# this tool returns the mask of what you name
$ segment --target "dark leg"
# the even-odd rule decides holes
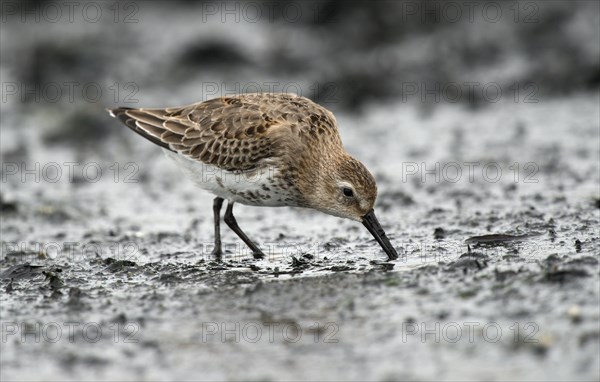
[[[235,218],[232,211],[234,202],[229,202],[227,206],[226,211],[224,217],[224,221],[253,252],[254,258],[259,259],[264,258],[264,254],[246,235],[239,227]]]
[[[216,197],[213,202],[214,224],[214,231],[215,229],[214,238],[214,248],[211,255],[220,260],[222,254],[222,250],[220,232],[220,212],[224,198]]]

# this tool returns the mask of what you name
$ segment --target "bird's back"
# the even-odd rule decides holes
[[[218,98],[181,107],[159,108],[120,108],[109,110],[113,116],[117,117],[130,128],[159,146],[192,159],[229,171],[243,171],[255,168],[264,163],[304,154],[308,151],[322,151],[328,148],[341,149],[341,143],[335,118],[330,111],[306,98],[292,94],[280,93],[255,93]]]

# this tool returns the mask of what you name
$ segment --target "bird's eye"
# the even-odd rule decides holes
[[[353,197],[353,190],[351,188],[347,187],[343,187],[342,191],[343,191],[344,196],[349,197]]]

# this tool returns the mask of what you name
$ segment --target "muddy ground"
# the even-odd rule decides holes
[[[240,223],[267,250],[268,258],[257,262],[229,230],[223,230],[228,253],[220,264],[209,257],[211,239],[211,196],[195,190],[155,148],[141,142],[139,152],[121,154],[119,161],[139,161],[140,175],[137,183],[116,182],[112,178],[55,185],[44,183],[3,185],[2,226],[4,249],[2,263],[3,379],[233,379],[342,379],[357,380],[440,379],[593,380],[598,378],[599,218],[598,180],[598,98],[584,96],[548,102],[539,106],[503,105],[478,113],[447,108],[424,121],[406,106],[394,116],[395,106],[373,111],[371,120],[342,121],[348,149],[364,160],[378,177],[380,193],[376,206],[383,224],[402,256],[398,261],[384,262],[385,256],[361,225],[299,209],[236,208]],[[495,162],[506,172],[512,161],[540,166],[529,182],[514,181],[513,172],[494,183],[475,173],[473,182],[421,181],[421,174],[402,177],[395,157],[409,158],[414,163]],[[361,123],[373,124],[369,141],[362,137]],[[375,123],[392,115],[389,125],[404,125],[402,130]],[[507,234],[487,241],[471,236]],[[430,128],[412,141],[407,138],[424,127]],[[436,149],[421,146],[434,141]],[[449,128],[436,127],[442,119]]]
[[[302,209],[235,206],[239,225],[262,247],[268,258],[256,261],[232,231],[222,227],[226,253],[221,263],[212,258],[212,196],[194,187],[158,149],[130,132],[106,114],[103,108],[114,104],[111,93],[100,102],[22,103],[20,98],[2,104],[2,155],[0,297],[2,329],[1,380],[598,380],[600,376],[600,98],[596,88],[547,95],[541,91],[530,98],[509,96],[485,105],[440,102],[433,105],[381,95],[362,96],[360,109],[340,91],[333,106],[347,150],[365,163],[377,179],[379,191],[375,212],[401,256],[391,263],[361,224]],[[83,66],[97,71],[69,73],[79,78],[115,71],[117,78],[140,81],[139,106],[191,103],[194,87],[155,79],[179,74],[159,65],[165,54],[149,64],[155,77],[136,78],[140,56],[125,57],[119,65],[99,67],[115,59],[115,51],[82,50]],[[38,57],[64,57],[54,69],[48,62],[35,70],[60,82],[68,72],[60,66],[72,59],[68,52],[46,48],[42,32],[34,37]],[[30,70],[3,54],[2,76],[22,77]],[[142,13],[135,35],[156,33],[157,13]],[[123,39],[116,52],[130,52],[133,46],[163,46],[167,42]],[[89,47],[101,35],[95,26],[79,43]],[[177,35],[184,29],[182,20],[164,32]],[[268,78],[251,71],[234,74],[243,78]],[[210,52],[225,61],[228,56],[213,46]],[[2,35],[4,53],[11,46],[9,35]],[[234,70],[226,66],[218,69],[231,76]],[[28,26],[9,26],[14,34]],[[304,76],[299,67],[293,78]]]

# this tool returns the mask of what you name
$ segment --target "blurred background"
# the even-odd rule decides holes
[[[1,152],[2,272],[2,321],[10,323],[64,321],[140,324],[141,343],[87,342],[23,345],[18,340],[3,341],[2,379],[246,379],[564,379],[593,380],[598,378],[598,231],[600,199],[600,3],[596,1],[450,1],[426,0],[229,2],[201,1],[2,1],[0,12]],[[238,220],[251,237],[276,246],[269,260],[250,276],[222,271],[207,258],[212,242],[211,196],[195,189],[156,148],[108,117],[105,107],[162,107],[183,105],[216,97],[253,92],[292,92],[309,98],[334,111],[347,150],[366,163],[379,181],[378,216],[404,256],[393,277],[377,273],[381,256],[367,232],[355,224],[301,210],[238,208]],[[263,307],[259,317],[302,322],[335,320],[340,326],[339,344],[329,346],[215,343],[208,346],[199,340],[199,318],[249,320],[246,297]],[[532,321],[542,328],[535,346],[520,340],[503,345],[482,341],[478,348],[403,341],[397,328],[404,322]],[[533,232],[541,235],[532,247],[502,246],[476,260],[464,258],[468,236],[496,233],[527,235]],[[277,282],[256,293],[257,286],[290,268],[298,274],[299,290]],[[230,268],[248,267],[247,253],[232,234],[224,232],[224,240],[233,243]],[[247,290],[244,298],[219,294],[231,285]],[[358,272],[363,287],[353,288],[355,280],[337,272]],[[50,256],[40,243],[58,243],[59,251]],[[323,262],[298,265],[307,252]],[[76,249],[77,261],[64,255],[65,243]],[[93,256],[77,250],[91,243],[98,247]],[[276,247],[290,242],[302,249],[286,252]],[[227,358],[248,368],[241,371],[223,362]],[[467,283],[462,279],[475,270],[483,272]],[[577,327],[566,311],[583,317]],[[432,368],[413,367],[436,358]],[[360,288],[383,294],[379,301]],[[333,356],[348,360],[344,366],[331,361]],[[133,243],[135,251],[129,254],[124,247]],[[500,293],[482,296],[489,289]]]
[[[477,108],[501,101],[532,102],[597,90],[599,81],[598,4],[594,1],[505,2],[479,1],[470,4],[436,1],[284,1],[271,4],[256,2],[94,2],[72,5],[49,1],[8,2],[2,8],[2,47],[3,109],[27,114],[55,112],[49,121],[63,127],[51,132],[49,126],[41,127],[50,144],[65,144],[60,134],[98,143],[96,138],[106,139],[118,129],[106,127],[96,119],[96,109],[113,105],[150,106],[178,105],[235,93],[265,91],[300,93],[339,112],[359,114],[367,112],[370,106],[388,103],[414,103],[427,110],[440,103]],[[77,128],[78,133],[68,134],[69,126],[90,123],[97,128]]]

